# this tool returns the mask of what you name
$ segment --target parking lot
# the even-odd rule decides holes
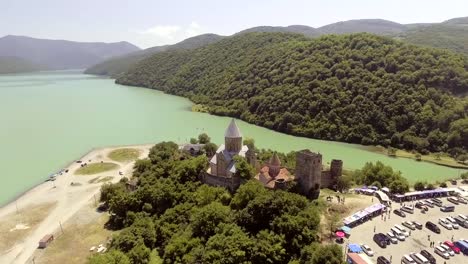
[[[468,205],[464,204],[455,205],[455,212],[444,213],[440,211],[440,207],[431,208],[424,214],[418,209],[414,209],[414,214],[406,213],[406,217],[401,217],[393,213],[393,209],[400,209],[400,204],[393,203],[391,209],[388,214],[384,214],[385,220],[379,216],[358,226],[352,228],[349,239],[346,239],[343,246],[353,243],[358,244],[367,244],[375,253],[372,259],[376,264],[377,256],[383,256],[395,263],[400,263],[403,255],[413,252],[418,253],[424,249],[431,253],[436,259],[438,263],[451,263],[455,264],[468,263],[468,257],[461,254],[456,254],[448,260],[444,259],[434,252],[434,248],[430,248],[430,241],[435,242],[436,247],[441,242],[462,239],[468,239],[468,228],[460,227],[459,229],[449,230],[439,224],[439,218],[444,218],[450,216],[454,217],[459,214],[468,215]],[[385,248],[381,248],[373,241],[373,235],[377,233],[382,233],[386,234],[396,224],[402,225],[402,221],[417,221],[423,225],[422,229],[411,230],[410,236],[404,241],[400,241],[396,244],[390,244]],[[440,235],[431,231],[424,226],[427,220],[437,224],[441,231]],[[454,205],[446,200],[448,198],[440,198],[444,205]],[[414,204],[409,201],[407,204]],[[405,227],[408,231],[410,229]]]

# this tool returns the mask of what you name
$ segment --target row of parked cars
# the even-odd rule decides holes
[[[449,259],[463,251],[459,248],[463,248],[464,252],[468,252],[468,240],[463,239],[453,243],[450,241],[446,241],[437,246],[434,247],[434,253],[440,256],[445,259]],[[403,256],[400,262],[407,264],[436,264],[436,260],[434,256],[426,250],[421,250],[420,254],[412,252]]]
[[[405,221],[401,223],[403,224],[402,225],[398,225],[398,224],[391,228],[391,230],[385,234],[381,233],[375,234],[373,238],[373,239],[376,243],[378,245],[382,248],[386,248],[388,245],[393,244],[397,244],[399,240],[400,241],[405,241],[408,236],[410,235],[410,231],[409,232],[406,228],[410,229],[408,230],[420,230],[424,227],[419,222],[415,221]]]

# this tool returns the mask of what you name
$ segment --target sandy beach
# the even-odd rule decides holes
[[[150,148],[154,145],[137,145],[133,146],[107,147],[93,150],[79,159],[89,164],[105,162],[114,163],[118,165],[115,169],[91,175],[79,175],[74,172],[82,166],[74,161],[65,168],[68,172],[57,176],[55,181],[47,181],[29,190],[15,200],[0,208],[0,222],[3,226],[0,241],[6,248],[0,248],[0,263],[32,263],[31,257],[37,248],[39,240],[46,234],[54,234],[60,231],[60,226],[64,224],[79,210],[93,199],[98,200],[100,187],[104,182],[98,180],[106,178],[111,182],[117,182],[123,177],[131,175],[134,162],[118,162],[108,158],[108,154],[114,150],[124,148],[139,149],[141,158],[147,156]],[[42,217],[32,208],[45,208],[49,212],[43,212]],[[34,223],[28,223],[31,219],[35,219]],[[10,239],[14,241],[1,241],[3,239]]]

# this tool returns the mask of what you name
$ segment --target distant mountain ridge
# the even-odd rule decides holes
[[[446,49],[464,54],[468,56],[468,17],[450,19],[440,23],[424,23],[402,24],[382,19],[362,19],[343,21],[334,23],[317,28],[304,25],[276,26],[259,26],[246,29],[234,34],[235,36],[247,33],[258,32],[273,33],[271,32],[292,33],[297,33],[313,38],[329,34],[340,34],[359,33],[363,32],[392,37],[407,42],[418,45],[440,48]],[[187,39],[174,45],[158,46],[133,53],[123,57],[110,59],[92,67],[86,70],[86,73],[91,74],[116,76],[126,71],[133,65],[151,55],[171,49],[171,50],[197,48],[204,45],[211,44],[223,38],[223,37],[213,34],[206,34]],[[188,47],[183,47],[183,43],[190,43],[191,40],[197,38],[205,40]],[[208,36],[218,36],[206,39]]]
[[[127,42],[108,43],[90,42],[78,42],[62,40],[55,40],[32,38],[30,37],[9,35],[4,37],[0,38],[0,56],[5,57],[16,57],[37,65],[41,65],[41,69],[56,70],[86,68],[108,58],[122,55],[141,50],[134,45]]]
[[[171,45],[157,46],[131,53],[124,56],[117,57],[111,58],[107,60],[97,64],[85,70],[85,74],[107,75],[115,77],[120,74],[125,72],[132,66],[136,63],[148,57],[157,53],[166,51],[175,50],[187,50],[197,48],[209,44],[213,43],[223,38],[224,37],[219,35],[213,34],[205,34],[192,37],[184,40],[178,43]]]

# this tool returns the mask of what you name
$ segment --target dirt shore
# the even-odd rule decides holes
[[[79,159],[83,162],[89,163],[112,162],[119,166],[115,169],[91,175],[78,175],[74,172],[81,167],[79,163],[74,162],[65,168],[70,171],[57,176],[55,181],[51,181],[45,182],[33,188],[0,209],[0,223],[9,223],[12,227],[6,227],[7,232],[25,232],[20,228],[28,228],[27,236],[16,236],[13,234],[9,234],[9,239],[16,239],[16,241],[0,241],[8,245],[14,245],[0,253],[0,263],[28,263],[32,261],[30,258],[38,246],[38,242],[45,234],[53,234],[60,230],[60,226],[66,223],[70,218],[93,198],[99,199],[99,193],[100,187],[103,183],[95,178],[109,179],[110,182],[118,182],[122,177],[131,175],[134,162],[120,162],[114,161],[108,158],[108,153],[114,150],[125,147],[110,147],[93,150]],[[38,222],[33,225],[27,222],[33,216],[21,217],[19,216],[31,214],[29,208],[39,207],[50,203],[54,203],[54,207],[46,214],[34,218]],[[140,158],[147,156],[150,148],[154,145],[138,145],[136,146],[124,146],[127,148],[132,148],[140,150]],[[14,218],[18,220],[10,221],[13,215],[20,215]],[[5,239],[3,235],[0,240]]]

